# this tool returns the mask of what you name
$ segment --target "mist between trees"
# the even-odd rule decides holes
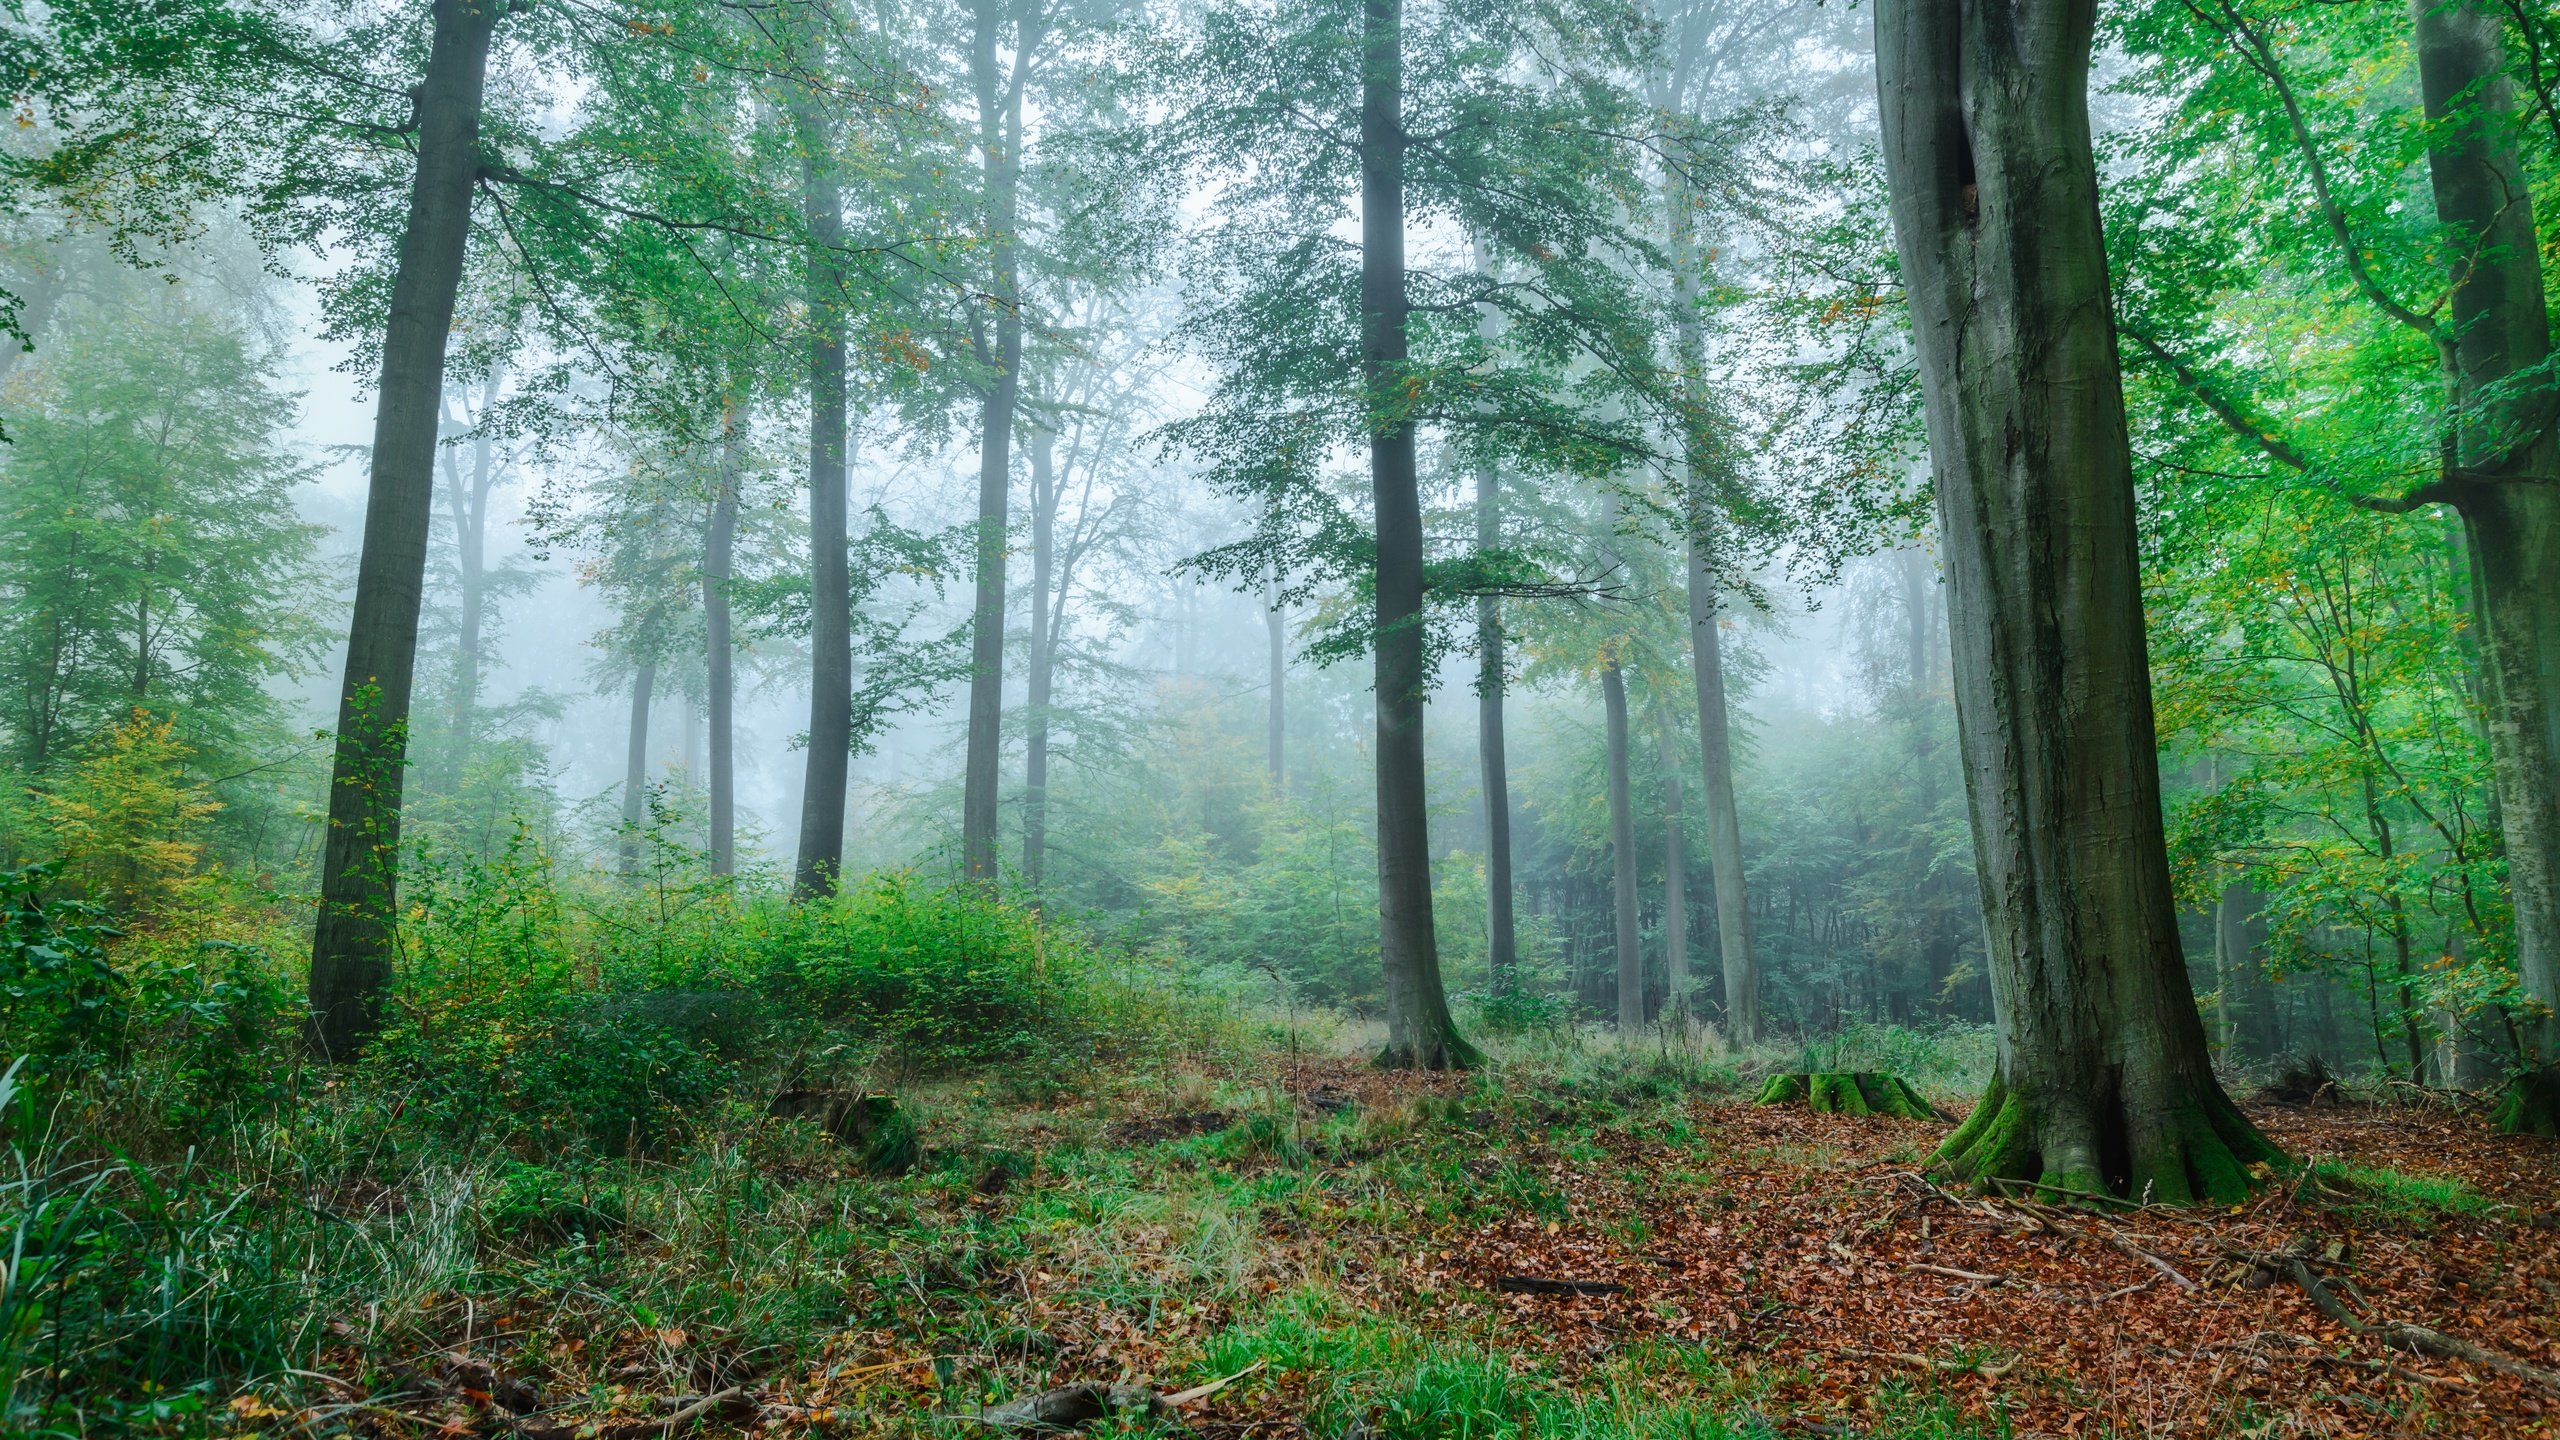
[[[649,1154],[715,1097],[883,1085],[1033,1055],[1136,1064],[1167,1032],[1354,1050],[1391,1070],[1469,1071],[1540,1035],[1812,1072],[1840,1036],[1931,1035],[1981,1101],[1925,1162],[1940,1180],[2139,1200],[2242,1202],[2290,1163],[2226,1090],[2279,1067],[2483,1097],[2485,1126],[2560,1131],[2560,411],[2545,260],[2560,240],[2560,20],[2528,3],[2289,7],[2238,0],[1795,3],[1043,0],[334,4],[71,1],[0,19],[14,121],[0,148],[0,850],[17,875],[5,1038],[27,1084],[70,1093],[162,1060],[159,1141],[300,1085],[439,1089],[437,1125],[532,1145]]]

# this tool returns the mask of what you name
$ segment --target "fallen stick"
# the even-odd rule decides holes
[[[2303,1257],[2282,1252],[2244,1256],[2252,1263],[2287,1277],[2303,1290],[2322,1314],[2357,1335],[2375,1340],[2387,1347],[2437,1358],[2474,1364],[2533,1383],[2560,1396],[2560,1374],[2427,1327],[2399,1320],[2367,1321],[2357,1316],[2329,1290],[2327,1281],[2315,1273]]]
[[[1987,1286],[1999,1286],[2009,1283],[2008,1277],[2002,1275],[1973,1272],[1953,1267],[1906,1261],[1905,1269],[1934,1274]]]
[[[2001,1378],[2015,1368],[2019,1358],[2016,1354],[1996,1365],[1980,1362],[1964,1362],[1940,1360],[1908,1352],[1872,1350],[1845,1345],[1840,1352],[1865,1358],[1886,1359],[1923,1369],[1956,1374],[1972,1373],[1991,1379]]]
[[[1521,1275],[1505,1275],[1497,1279],[1495,1287],[1499,1292],[1544,1295],[1604,1295],[1622,1293],[1625,1287],[1611,1282],[1551,1279]]]
[[[2191,1290],[2197,1288],[2196,1282],[2185,1276],[2165,1260],[2136,1244],[2128,1237],[2108,1226],[2106,1241],[2123,1252],[2141,1260],[2182,1288]]]
[[[705,1395],[671,1414],[659,1427],[661,1435],[674,1435],[680,1428],[708,1412],[745,1395],[744,1387],[733,1386]]]
[[[1177,1408],[1206,1399],[1236,1381],[1267,1368],[1268,1359],[1261,1359],[1230,1375],[1161,1397],[1162,1404],[1169,1408]]]

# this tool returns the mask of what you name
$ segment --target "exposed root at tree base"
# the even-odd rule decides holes
[[[2050,1121],[1996,1077],[1983,1099],[1933,1155],[1930,1166],[1941,1178],[1985,1189],[2020,1182],[2056,1200],[2141,1204],[2239,1203],[2272,1177],[2283,1157],[2214,1084],[2207,1083],[2159,1123],[2137,1129],[2112,1116],[2117,1135],[2058,1138]],[[2111,1152],[2123,1154],[2122,1173],[2110,1173],[2100,1158]]]
[[[1899,1076],[1870,1072],[1813,1072],[1773,1075],[1758,1093],[1755,1103],[1763,1105],[1802,1104],[1817,1112],[1932,1120],[1945,1118],[1923,1097]]]
[[[2560,1139],[2560,1064],[2518,1074],[2511,1080],[2502,1094],[2492,1115],[2493,1123],[2500,1132]]]

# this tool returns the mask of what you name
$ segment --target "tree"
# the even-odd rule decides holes
[[[1607,795],[1610,818],[1610,843],[1615,943],[1616,1019],[1622,1035],[1632,1035],[1646,1023],[1646,1004],[1639,923],[1638,868],[1630,775],[1630,721],[1625,676],[1615,654],[1603,656],[1599,673],[1605,714]]]
[[[2086,100],[2096,7],[2092,0],[1890,0],[1877,13],[1879,83],[1894,228],[1916,336],[1950,598],[1958,714],[1966,758],[2001,1046],[1991,1090],[1935,1157],[1949,1174],[2164,1201],[2237,1200],[2276,1151],[2235,1108],[2216,1082],[2181,954],[2165,844],[2136,551],[2134,496]]]

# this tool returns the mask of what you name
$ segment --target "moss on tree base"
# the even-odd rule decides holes
[[[1932,1157],[1931,1167],[1941,1178],[1982,1188],[2032,1189],[2060,1202],[2113,1198],[2131,1204],[2238,1203],[2273,1175],[2284,1157],[2210,1081],[2149,1129],[2138,1144],[2121,1115],[2111,1117],[2118,1134],[2073,1133],[2053,1124],[1996,1077],[1982,1101]],[[2101,1154],[2123,1156],[2121,1174],[2102,1167]]]
[[[2510,1080],[2491,1114],[2493,1123],[2500,1132],[2560,1139],[2560,1064],[2520,1073]]]
[[[1944,1118],[1930,1103],[1898,1076],[1871,1072],[1814,1072],[1774,1075],[1764,1084],[1754,1103],[1765,1105],[1803,1104],[1816,1112],[1918,1119]]]

